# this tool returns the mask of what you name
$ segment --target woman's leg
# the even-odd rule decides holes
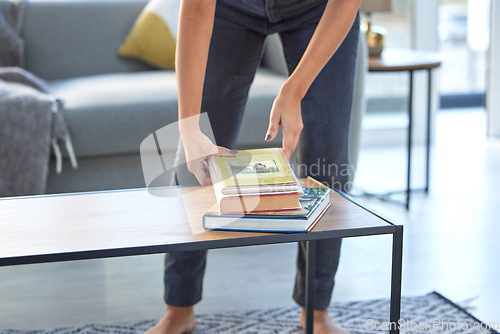
[[[247,100],[248,92],[257,68],[260,63],[265,36],[240,24],[255,19],[245,17],[244,13],[238,12],[218,4],[209,54],[204,87],[202,106],[202,112],[206,112],[209,118],[216,144],[230,148],[235,148],[239,128]],[[202,296],[202,283],[206,261],[206,250],[187,252],[173,252],[166,255],[164,280],[165,288],[165,294],[164,298],[167,305],[180,306],[190,306],[200,301]],[[185,165],[176,167],[177,182],[184,185],[194,185],[195,180],[187,170]],[[183,154],[182,146],[176,154]]]
[[[359,31],[359,19],[355,23],[342,45],[327,64],[311,86],[302,103],[302,115],[304,127],[297,148],[297,159],[300,177],[311,176],[333,188],[344,189],[349,178],[349,132],[357,52],[357,43]],[[340,255],[341,239],[317,240],[317,247],[315,282],[316,291],[315,300],[315,310],[325,310],[329,305]],[[280,33],[288,66],[290,73],[294,70],[302,56],[313,33],[320,16],[315,17],[310,12],[311,20],[301,23],[301,27],[291,27]],[[296,283],[294,293],[294,300],[301,306],[305,306],[305,244],[301,243],[298,250]]]

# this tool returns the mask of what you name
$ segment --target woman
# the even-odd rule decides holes
[[[322,173],[313,175],[317,180],[339,188],[344,187],[350,175],[338,167],[349,165],[348,148],[349,127],[359,28],[357,13],[360,0],[218,0],[184,0],[181,4],[177,44],[176,67],[178,85],[180,132],[189,174],[176,170],[178,183],[190,183],[184,179],[194,176],[202,186],[210,184],[205,157],[211,154],[231,155],[230,149],[235,148],[237,136],[250,86],[260,61],[266,35],[279,32],[290,74],[273,103],[267,132],[263,136],[266,141],[273,141],[281,125],[283,134],[282,148],[288,157],[297,149],[297,160],[300,165],[324,164],[329,168],[318,168]],[[192,331],[196,324],[193,306],[201,299],[201,288],[205,265],[206,251],[168,253],[165,262],[165,299],[167,306],[166,315],[147,333],[180,333]],[[314,319],[315,333],[347,333],[330,319],[326,310],[329,305],[339,258],[341,240],[318,240],[315,281],[316,289]],[[305,244],[299,244],[296,281],[293,299],[303,307],[300,322],[304,327],[305,317],[304,275],[305,269]],[[196,119],[201,111],[208,114],[215,140],[215,144],[201,131],[198,122],[183,121],[189,119]],[[301,176],[311,175],[312,169],[299,170]]]

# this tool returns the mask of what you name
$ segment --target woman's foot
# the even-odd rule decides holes
[[[195,329],[196,325],[196,320],[193,306],[184,307],[180,307],[172,306],[168,305],[165,314],[161,320],[154,326],[144,333],[147,334],[177,334],[190,333]]]
[[[327,310],[314,310],[313,315],[313,330],[314,334],[350,334],[350,333],[335,323],[333,321],[329,316]],[[301,326],[305,329],[306,317],[306,313],[303,307],[299,320]]]

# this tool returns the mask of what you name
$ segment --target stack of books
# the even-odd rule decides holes
[[[330,188],[302,188],[280,148],[239,151],[235,157],[210,156],[209,161],[209,168],[217,203],[203,216],[203,225],[205,229],[250,231],[283,232],[309,232],[330,206],[329,196]]]

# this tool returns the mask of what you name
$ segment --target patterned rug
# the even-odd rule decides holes
[[[400,327],[402,333],[412,334],[417,333],[497,333],[500,323],[483,323],[455,304],[438,293],[434,292],[424,296],[412,297],[403,297]],[[300,312],[299,307],[265,309],[246,312],[235,312],[216,314],[197,315],[197,328],[192,334],[234,333],[251,334],[263,334],[278,333],[301,334],[305,332],[298,326],[297,320]],[[389,311],[389,300],[372,300],[368,301],[333,303],[329,310],[330,315],[341,325],[353,333],[366,333],[387,332],[390,325],[388,317]],[[156,320],[146,320],[132,323],[100,324],[90,324],[80,327],[60,328],[49,330],[21,331],[17,330],[0,330],[0,334],[68,334],[72,333],[93,334],[105,333],[110,334],[131,334],[142,333],[155,324]]]

